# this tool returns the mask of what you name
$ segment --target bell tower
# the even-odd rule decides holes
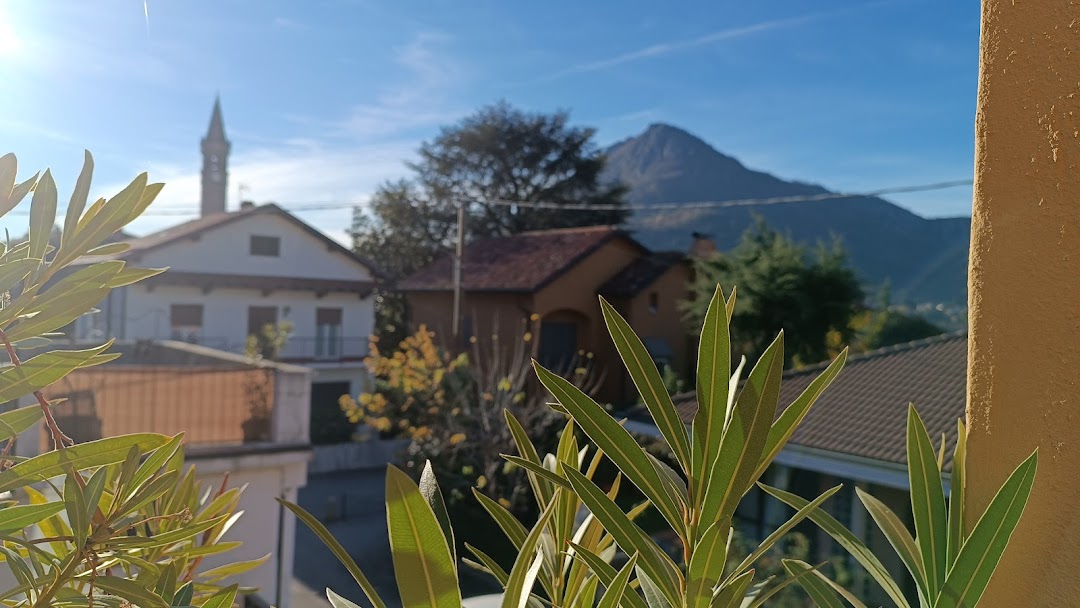
[[[227,166],[230,143],[225,136],[220,103],[220,98],[216,98],[214,104],[208,132],[201,142],[201,149],[203,158],[202,175],[201,215],[206,216],[226,212],[227,179],[228,175]]]

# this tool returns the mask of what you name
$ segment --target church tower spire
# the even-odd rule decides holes
[[[219,97],[216,97],[207,134],[201,141],[201,149],[203,157],[202,178],[201,216],[206,216],[226,212],[227,179],[228,175],[227,166],[231,143],[226,139],[225,134]]]

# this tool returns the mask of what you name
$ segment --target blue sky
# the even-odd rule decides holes
[[[655,121],[683,127],[754,168],[836,189],[857,190],[971,177],[980,7],[976,0],[819,1],[583,2],[308,0],[104,0],[92,2],[0,0],[0,138],[28,172],[51,165],[63,199],[78,172],[83,147],[92,150],[97,162],[95,194],[110,195],[141,170],[168,185],[151,212],[133,227],[138,234],[194,216],[163,215],[198,209],[199,138],[205,133],[215,93],[221,94],[227,134],[232,141],[229,205],[238,205],[238,185],[246,184],[249,199],[287,204],[363,200],[380,182],[407,174],[404,163],[423,140],[482,105],[501,99],[531,110],[570,109],[574,122],[598,128],[597,141],[604,146],[639,132]],[[971,188],[958,189],[892,197],[893,201],[928,217],[969,214]],[[341,239],[350,220],[349,210],[305,212],[302,218]],[[26,220],[15,217],[0,221],[16,233]]]

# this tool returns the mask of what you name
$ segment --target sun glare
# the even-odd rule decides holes
[[[16,34],[16,30],[13,23],[10,15],[7,9],[7,4],[4,0],[0,0],[0,60],[14,56],[20,49],[22,45]]]

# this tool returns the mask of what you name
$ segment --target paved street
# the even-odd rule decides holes
[[[388,605],[395,606],[399,603],[385,522],[384,491],[384,471],[379,469],[311,476],[299,496],[299,504],[322,521],[354,558]],[[350,575],[318,538],[299,522],[297,526],[293,594],[292,599],[294,608],[325,608],[329,605],[324,592],[327,587],[362,606],[370,606]],[[490,593],[492,589],[487,583],[486,575],[474,574],[466,568],[467,587],[477,593]],[[478,602],[468,602],[471,607],[489,605],[478,598]]]

